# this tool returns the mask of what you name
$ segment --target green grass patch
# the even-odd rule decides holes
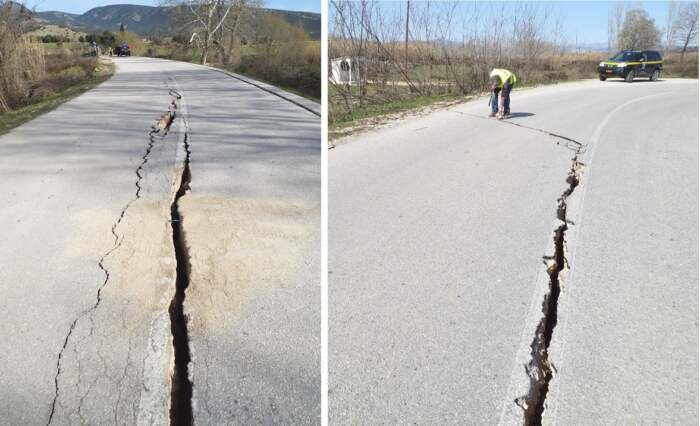
[[[431,105],[440,102],[448,102],[457,100],[466,96],[459,94],[441,94],[439,95],[428,95],[408,97],[382,103],[378,104],[369,104],[361,106],[356,106],[352,111],[336,115],[329,124],[329,130],[336,130],[354,124],[356,121],[379,116],[406,111]]]
[[[51,53],[62,49],[75,50],[81,50],[89,51],[89,44],[80,42],[65,42],[61,43],[51,42],[49,43],[41,43],[41,44],[47,53]]]
[[[6,133],[10,130],[38,117],[52,110],[58,106],[82,94],[110,78],[114,73],[115,67],[113,63],[103,63],[99,64],[98,68],[87,77],[74,84],[48,94],[36,101],[28,105],[0,114],[0,135]]]

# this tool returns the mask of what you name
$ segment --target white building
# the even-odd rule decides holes
[[[361,71],[361,58],[351,57],[347,56],[331,59],[331,73],[329,77],[330,82],[335,84],[354,85],[358,84],[365,77]]]

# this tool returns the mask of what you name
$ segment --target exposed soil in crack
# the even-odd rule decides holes
[[[174,426],[189,426],[193,424],[193,416],[191,403],[192,395],[192,384],[189,378],[189,365],[191,358],[187,324],[188,320],[185,314],[183,305],[186,295],[186,290],[189,285],[190,269],[190,260],[184,231],[182,226],[183,218],[179,210],[179,200],[188,192],[191,179],[189,164],[190,160],[190,147],[186,128],[184,138],[184,146],[186,154],[180,179],[180,185],[171,204],[171,224],[173,232],[173,241],[176,257],[176,291],[169,308],[175,359],[172,381],[171,391],[170,424]]]
[[[549,290],[542,303],[542,318],[537,327],[535,335],[531,344],[531,359],[525,370],[530,378],[530,387],[528,395],[514,400],[524,411],[524,425],[541,425],[545,401],[547,397],[550,382],[557,370],[549,359],[549,348],[554,330],[557,324],[558,312],[558,302],[561,291],[560,272],[569,267],[566,255],[566,233],[569,225],[574,223],[567,218],[567,200],[579,184],[579,173],[582,165],[579,161],[580,148],[572,159],[572,165],[566,180],[568,186],[558,200],[557,217],[562,223],[554,232],[553,236],[555,251],[553,256],[547,256],[543,258],[549,277]]]
[[[141,162],[135,170],[136,179],[135,184],[136,189],[134,197],[125,204],[118,217],[111,227],[111,233],[114,239],[112,245],[108,251],[103,254],[98,263],[98,267],[103,271],[105,277],[102,283],[97,290],[95,304],[79,314],[72,322],[67,333],[62,346],[59,352],[56,364],[56,374],[54,378],[54,396],[52,402],[47,425],[51,424],[55,411],[56,405],[59,395],[59,378],[61,374],[61,363],[64,352],[69,342],[73,332],[79,321],[85,317],[92,314],[98,307],[102,300],[102,292],[108,284],[110,280],[110,276],[109,269],[105,266],[105,262],[108,257],[121,246],[124,237],[118,233],[118,228],[131,205],[141,198],[141,193],[142,189],[141,184],[143,177],[142,173],[155,143],[158,138],[163,138],[168,132],[174,118],[177,105],[174,99],[170,105],[168,110],[152,128],[149,134],[149,140],[144,153],[141,158]]]

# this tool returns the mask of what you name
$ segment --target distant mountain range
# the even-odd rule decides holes
[[[129,30],[142,36],[165,35],[173,35],[173,27],[170,22],[169,7],[159,7],[124,4],[119,4],[93,8],[82,14],[74,14],[56,11],[37,12],[36,17],[39,23],[58,25],[85,32],[118,31],[122,24]],[[321,31],[321,15],[316,13],[270,9],[259,9],[264,13],[270,13],[279,15],[292,24],[296,25],[300,23],[306,32],[314,39],[320,39]]]

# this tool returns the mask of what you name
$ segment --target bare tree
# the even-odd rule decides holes
[[[409,65],[408,43],[409,41],[409,28],[410,8],[411,10],[410,4],[410,0],[406,0],[406,10],[405,33],[405,68],[408,69]]]
[[[609,10],[608,13],[607,36],[607,51],[610,52],[612,51],[615,42],[614,25],[614,20],[613,15],[611,10]]]
[[[619,35],[622,29],[623,23],[624,22],[626,6],[624,2],[618,1],[615,6],[612,10],[612,34],[609,34],[615,42],[615,49],[622,49],[619,45]]]
[[[626,13],[622,29],[618,36],[618,45],[620,49],[647,49],[656,47],[660,41],[660,32],[656,27],[653,19],[649,17],[645,11],[640,9],[633,9]]]
[[[546,7],[536,2],[505,3],[501,2],[426,1],[404,1],[400,3],[372,0],[330,0],[329,43],[329,58],[351,57],[363,66],[365,79],[361,77],[357,84],[339,84],[331,80],[330,105],[331,115],[335,114],[333,108],[350,113],[364,104],[384,103],[407,97],[461,93],[466,94],[482,92],[486,87],[490,70],[495,67],[512,69],[525,83],[530,79],[540,81],[546,55],[562,55],[563,34],[561,20],[551,14]],[[548,71],[558,76],[562,73],[550,66]]]
[[[206,64],[209,54],[212,49],[220,40],[223,32],[224,24],[229,17],[229,15],[234,8],[239,7],[244,0],[226,1],[228,0],[167,0],[166,4],[174,6],[173,10],[177,24],[189,32],[189,43],[195,43],[201,50],[201,55],[200,64]]]
[[[681,40],[683,47],[681,55],[681,61],[683,61],[689,44],[694,41],[697,42],[698,34],[698,2],[692,2],[684,5],[679,14],[677,22],[678,33],[682,37]]]
[[[241,39],[244,34],[244,27],[246,23],[253,21],[254,17],[254,9],[260,5],[260,2],[256,0],[238,0],[231,3],[233,7],[228,13],[226,17],[222,17],[225,12],[223,8],[219,8],[217,12],[223,20],[222,27],[219,34],[215,34],[214,40],[213,44],[217,46],[221,62],[226,65],[233,66],[237,65],[241,57]]]
[[[663,39],[665,52],[668,52],[671,48],[677,37],[678,27],[678,21],[677,23],[679,7],[677,1],[669,1],[667,6],[666,25],[664,31]]]
[[[364,0],[357,3],[334,0],[330,0],[330,6],[332,13],[332,25],[334,33],[329,39],[329,59],[341,56],[351,56],[351,64],[361,61],[367,56],[368,42],[365,30],[366,21],[370,20],[373,12],[372,4]],[[361,106],[365,98],[365,79],[361,77],[358,81],[360,91],[354,92],[349,84],[339,84],[333,81],[329,80],[336,94],[340,95],[347,110],[352,112],[355,97]],[[365,64],[359,63],[355,71],[364,74],[362,67]]]

